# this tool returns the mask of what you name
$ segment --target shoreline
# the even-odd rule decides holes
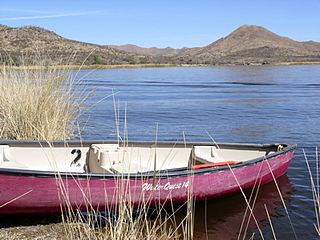
[[[261,64],[257,63],[241,64],[126,64],[104,65],[59,65],[41,66],[37,65],[33,66],[10,66],[4,65],[0,66],[0,70],[5,69],[20,70],[27,69],[31,70],[54,69],[68,69],[72,70],[87,69],[108,69],[131,68],[154,68],[177,67],[199,67],[222,66],[278,66],[301,65],[320,65],[320,62],[274,62],[276,63]]]

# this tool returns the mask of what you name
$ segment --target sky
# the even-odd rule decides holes
[[[0,0],[0,23],[12,27],[19,27],[33,25],[53,31],[62,36],[70,39],[104,45],[121,45],[130,43],[145,47],[172,47],[176,48],[187,47],[199,47],[207,45],[227,35],[242,25],[246,24],[262,26],[282,36],[286,36],[298,41],[307,41],[311,40],[320,42],[320,0],[270,0],[266,1],[248,0],[233,1],[229,0],[146,0],[61,0],[50,1],[45,0]]]

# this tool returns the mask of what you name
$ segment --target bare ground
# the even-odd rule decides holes
[[[66,239],[64,236],[63,226],[62,223],[55,223],[53,224],[40,225],[26,226],[13,227],[5,228],[1,228],[0,231],[0,239],[7,240],[49,240],[47,239],[53,240],[57,240]]]

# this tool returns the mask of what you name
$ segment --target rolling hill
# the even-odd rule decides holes
[[[75,41],[64,38],[51,31],[42,28],[31,26],[16,28],[9,27],[4,25],[0,25],[0,52],[2,61],[11,61],[18,65],[23,63],[28,64],[38,63],[40,54],[42,58],[48,59],[54,64],[67,64],[65,63],[81,65],[82,63],[87,64],[123,64],[146,63],[153,62],[152,57],[148,56],[140,56],[136,54],[129,53],[105,46],[98,45]]]

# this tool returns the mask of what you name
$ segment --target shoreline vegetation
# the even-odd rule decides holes
[[[275,63],[261,64],[261,63],[227,64],[125,64],[103,65],[50,65],[46,66],[42,65],[32,65],[14,66],[0,65],[0,70],[6,69],[15,70],[22,70],[26,69],[31,70],[56,69],[58,70],[67,69],[71,70],[84,69],[107,69],[130,68],[152,68],[175,67],[199,67],[222,66],[278,66],[301,65],[320,65],[320,62],[277,62]]]

